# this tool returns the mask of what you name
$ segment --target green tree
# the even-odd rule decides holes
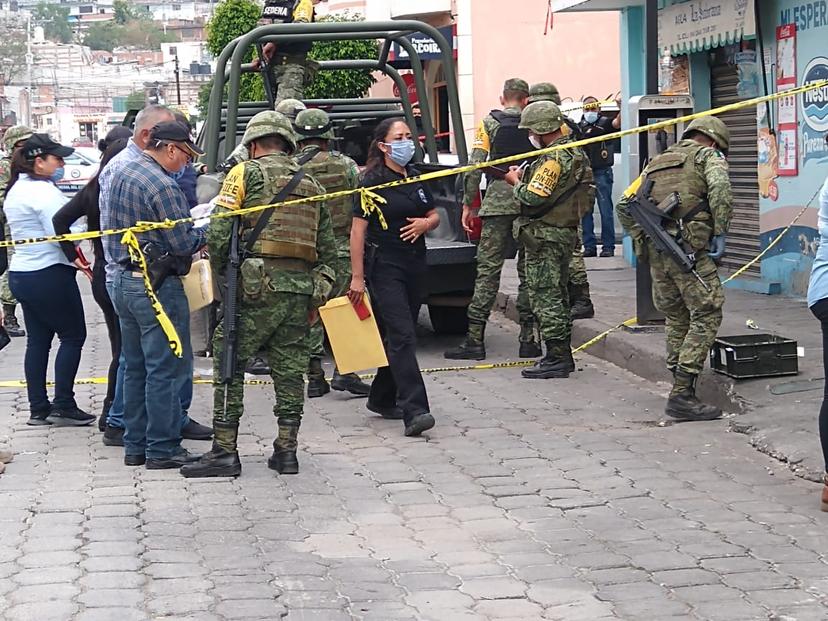
[[[43,27],[45,39],[62,43],[67,43],[71,42],[73,35],[72,30],[69,24],[69,8],[56,3],[49,3],[42,1],[37,4],[32,12],[35,24]]]
[[[27,46],[25,30],[21,29],[19,25],[3,19],[0,23],[0,28],[5,34],[0,39],[0,84],[8,85],[26,66],[26,58]]]
[[[216,58],[226,46],[234,39],[248,32],[256,26],[260,18],[261,8],[254,0],[223,0],[216,8],[212,17],[207,25],[207,49]],[[264,89],[260,77],[256,74],[243,74],[240,81],[240,97],[242,101],[259,101],[264,99]],[[244,60],[248,63],[254,57],[252,48],[247,54]],[[206,115],[206,106],[202,113]],[[226,99],[226,88],[224,96]]]
[[[305,96],[309,98],[361,98],[376,81],[370,70],[347,70],[345,71],[319,71],[312,82],[305,90]],[[349,41],[314,41],[309,57],[315,60],[348,60],[377,59],[379,51],[376,40],[353,40]],[[326,16],[318,21],[352,22],[365,21],[361,15],[346,15]]]
[[[88,46],[93,50],[102,50],[111,51],[117,46],[121,44],[123,27],[113,22],[102,22],[91,25],[88,29],[83,39],[83,44]]]
[[[125,104],[127,110],[136,109],[141,109],[145,107],[146,103],[146,98],[145,91],[141,90],[136,90],[131,93],[127,96]]]
[[[116,24],[123,25],[139,17],[137,13],[127,0],[114,0],[113,4],[114,16],[114,20]]]

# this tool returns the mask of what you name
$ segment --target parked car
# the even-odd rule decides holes
[[[100,158],[100,153],[95,147],[75,147],[75,151],[70,155],[64,158],[65,168],[64,178],[57,184],[60,189],[67,193],[75,193],[85,186],[98,170]]]

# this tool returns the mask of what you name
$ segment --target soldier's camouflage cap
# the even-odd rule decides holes
[[[549,134],[554,132],[561,128],[564,124],[564,117],[558,106],[553,101],[538,101],[528,105],[522,112],[519,127],[521,129],[527,129],[539,135]]]
[[[24,125],[15,125],[7,129],[3,138],[3,142],[6,153],[10,155],[15,145],[20,142],[26,140],[36,133],[32,129]]]
[[[720,150],[726,153],[729,149],[730,137],[730,133],[725,123],[715,116],[708,116],[695,119],[689,124],[683,133],[682,138],[687,138],[694,132],[700,133],[712,139],[718,146]]]
[[[335,138],[331,121],[329,115],[324,111],[320,109],[307,109],[299,112],[293,125],[296,136],[299,141],[311,138],[318,138],[331,140]]]
[[[296,141],[291,122],[286,116],[278,112],[268,110],[257,113],[248,123],[242,141],[245,147],[257,139],[269,136],[279,136],[285,140],[289,153],[293,153],[296,149]]]
[[[528,103],[533,103],[537,101],[551,101],[558,105],[561,105],[561,98],[558,89],[554,84],[547,82],[541,82],[531,86],[528,92]]]
[[[306,107],[304,103],[296,99],[289,98],[281,101],[275,106],[275,111],[284,115],[292,121],[296,118],[299,112],[306,109]]]
[[[528,83],[524,80],[519,78],[510,78],[505,81],[503,89],[504,92],[509,91],[517,91],[529,94],[529,87]]]

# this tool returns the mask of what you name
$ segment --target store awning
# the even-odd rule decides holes
[[[755,37],[754,2],[742,0],[719,0],[715,3],[707,3],[692,1],[674,4],[658,10],[658,41],[660,49],[668,49],[672,55],[684,54],[734,43],[744,38],[750,39]],[[644,0],[553,0],[553,12],[619,10],[634,6],[644,6]]]

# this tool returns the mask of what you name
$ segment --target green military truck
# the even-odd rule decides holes
[[[386,22],[320,22],[309,24],[276,24],[258,27],[231,42],[219,56],[206,120],[198,137],[199,144],[206,152],[205,161],[207,173],[201,181],[202,185],[210,185],[210,179],[237,145],[250,118],[260,111],[274,108],[275,101],[271,73],[265,62],[257,67],[243,61],[249,49],[256,49],[261,59],[264,44],[302,41],[371,39],[381,42],[377,59],[320,61],[320,70],[368,69],[382,73],[392,79],[402,94],[407,93],[408,87],[398,70],[389,64],[390,48],[394,42],[408,52],[418,96],[424,140],[414,160],[422,172],[441,170],[451,167],[439,163],[437,144],[427,93],[422,62],[407,35],[422,33],[432,38],[439,47],[447,86],[447,104],[453,130],[457,159],[461,165],[468,161],[455,75],[454,61],[448,43],[438,30],[420,21],[390,21]],[[467,327],[466,308],[473,292],[476,268],[476,246],[470,242],[461,225],[462,194],[459,176],[450,176],[429,182],[441,220],[441,225],[427,236],[427,296],[425,300],[433,328],[437,333],[464,333]],[[305,100],[306,106],[324,108],[333,119],[338,149],[362,164],[374,126],[382,119],[393,116],[404,116],[412,128],[419,126],[410,100],[403,96],[399,98],[327,99]],[[267,100],[248,102],[239,100],[241,75],[245,73],[258,73],[263,79]]]

